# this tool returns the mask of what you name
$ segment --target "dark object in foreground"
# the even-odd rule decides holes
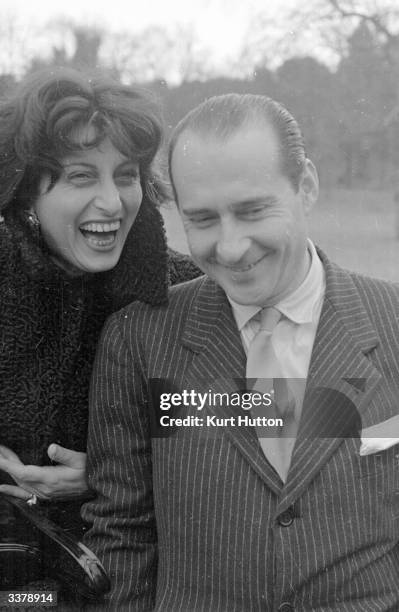
[[[22,520],[30,525],[30,529],[35,533],[31,543],[24,543],[13,541],[8,542],[3,540],[0,544],[0,578],[1,588],[18,588],[41,579],[44,573],[58,583],[62,589],[89,600],[96,600],[109,590],[110,586],[109,580],[99,560],[86,546],[41,514],[40,508],[30,507],[25,501],[6,495],[0,494],[0,503],[13,507],[18,521]]]

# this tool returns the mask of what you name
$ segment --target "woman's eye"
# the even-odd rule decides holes
[[[117,184],[124,185],[130,185],[136,182],[139,178],[138,173],[136,170],[130,170],[132,171],[127,171],[119,174],[115,177],[115,181]]]
[[[95,178],[93,174],[88,172],[75,172],[67,175],[68,180],[74,183],[78,184],[87,182],[93,180]]]

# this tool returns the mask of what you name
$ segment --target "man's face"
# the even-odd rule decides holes
[[[253,125],[242,127],[228,139],[223,141],[208,135],[202,136],[189,131],[183,132],[178,139],[172,158],[172,172],[180,211],[192,256],[198,266],[221,286],[229,297],[240,304],[264,306],[276,303],[299,286],[306,275],[308,267],[306,218],[317,196],[318,188],[317,174],[311,162],[307,160],[297,194],[290,181],[281,171],[277,137],[268,125]]]

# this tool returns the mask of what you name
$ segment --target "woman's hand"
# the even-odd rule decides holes
[[[4,493],[27,500],[34,494],[40,499],[51,500],[76,497],[86,493],[88,489],[85,476],[86,454],[68,449],[56,444],[51,444],[48,449],[48,457],[59,464],[55,466],[47,466],[25,465],[13,451],[4,446],[0,445],[0,469],[8,473],[14,480],[18,486],[4,484],[0,485],[0,493]]]

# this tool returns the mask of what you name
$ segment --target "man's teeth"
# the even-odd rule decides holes
[[[92,232],[100,232],[102,233],[116,231],[119,229],[121,224],[120,221],[109,223],[90,223],[82,224],[80,227],[81,230]]]

